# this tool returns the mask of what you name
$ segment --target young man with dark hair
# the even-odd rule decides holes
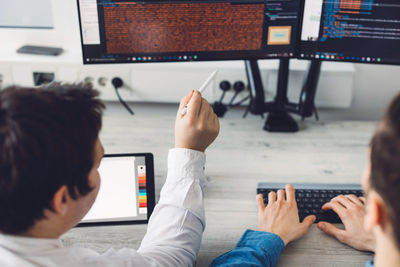
[[[175,148],[169,151],[168,174],[158,202],[149,221],[148,230],[138,251],[126,248],[118,251],[111,249],[101,255],[89,249],[64,247],[58,238],[82,220],[94,202],[100,187],[101,180],[97,169],[105,152],[98,137],[101,126],[102,112],[105,106],[98,98],[98,91],[77,85],[64,85],[56,84],[45,88],[9,88],[0,92],[0,266],[193,266],[198,252],[205,224],[203,198],[206,182],[204,172],[205,156],[204,152],[217,136],[219,131],[219,121],[209,104],[201,96],[199,92],[193,91],[182,99],[175,122]],[[187,113],[182,116],[182,109],[187,105]]]
[[[400,267],[400,94],[391,103],[371,142],[367,165],[362,180],[365,197],[357,197],[353,195],[341,195],[334,198],[322,207],[325,211],[330,209],[338,213],[346,229],[339,229],[327,222],[318,222],[318,228],[335,237],[340,241],[358,250],[375,252],[374,261],[367,262],[365,267]],[[211,266],[275,266],[284,247],[290,242],[296,240],[305,235],[315,219],[313,215],[306,217],[302,223],[299,222],[298,211],[294,195],[294,190],[291,185],[287,185],[285,190],[280,190],[276,193],[270,191],[268,205],[265,207],[262,195],[257,195],[257,202],[259,210],[259,231],[247,230],[242,237],[235,248],[214,260]]]

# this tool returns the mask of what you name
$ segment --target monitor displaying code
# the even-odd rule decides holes
[[[400,2],[397,0],[306,0],[305,4],[301,40],[300,58],[314,58],[328,60],[334,60],[370,63],[400,64]]]

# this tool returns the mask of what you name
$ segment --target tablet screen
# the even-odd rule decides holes
[[[148,206],[146,180],[146,160],[145,156],[106,156],[102,160],[99,169],[101,184],[98,195],[93,205],[87,215],[83,218],[82,223],[124,221],[147,220]]]

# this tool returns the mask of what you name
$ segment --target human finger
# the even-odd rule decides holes
[[[316,216],[314,215],[310,215],[304,218],[302,223],[301,223],[305,230],[306,233],[307,231],[312,225],[315,221],[316,220]]]
[[[212,112],[212,119],[214,128],[218,133],[220,130],[220,126],[218,117]]]
[[[286,198],[287,202],[295,202],[295,190],[293,186],[294,185],[288,184],[287,184],[285,188],[286,188]]]
[[[215,117],[217,117],[211,105],[210,104],[210,108],[209,117],[210,119],[215,120]]]
[[[211,105],[209,103],[208,107],[210,110],[208,117],[209,115],[210,120],[213,119],[213,120],[217,117]]]
[[[257,207],[258,205],[258,210],[261,211],[265,209],[265,205],[264,201],[263,196],[262,194],[258,194],[256,197]]]
[[[190,100],[187,105],[188,110],[187,113],[188,115],[193,117],[197,117],[201,108],[202,101],[201,94],[197,91],[195,91],[192,96]]]
[[[332,201],[322,206],[322,210],[333,210],[342,220],[343,222],[343,218],[342,218],[344,215],[348,210],[342,205],[336,201]]]
[[[355,195],[353,194],[349,194],[351,195],[346,195],[347,198],[355,204],[358,205],[363,205],[362,201]]]
[[[347,197],[343,195],[340,195],[336,197],[332,200],[338,202],[342,205],[347,208],[349,208],[355,204],[347,198]]]
[[[276,193],[274,191],[270,191],[272,192],[269,192],[268,197],[268,205],[271,204],[276,201]]]
[[[285,191],[281,189],[279,189],[277,193],[277,201],[284,201],[285,199]]]
[[[359,197],[359,199],[363,204],[364,206],[366,202],[366,201],[365,197]]]
[[[203,121],[207,121],[210,111],[210,106],[208,102],[203,98],[202,97],[201,109],[200,107],[199,114],[199,119],[200,117]]]
[[[182,97],[181,102],[180,100],[179,110],[183,109],[188,103],[190,100],[194,92],[194,90],[191,90],[186,96]]]
[[[332,224],[327,222],[319,222],[317,225],[318,228],[325,233],[334,237],[338,239],[339,240],[343,240],[343,235],[345,234],[345,230],[340,229],[336,227]]]

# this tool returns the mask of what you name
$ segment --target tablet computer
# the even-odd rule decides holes
[[[78,226],[98,224],[118,224],[147,223],[154,208],[155,204],[154,173],[153,155],[150,153],[139,153],[137,154],[112,154],[104,155],[98,170],[100,175],[101,182],[100,189],[94,204]]]

